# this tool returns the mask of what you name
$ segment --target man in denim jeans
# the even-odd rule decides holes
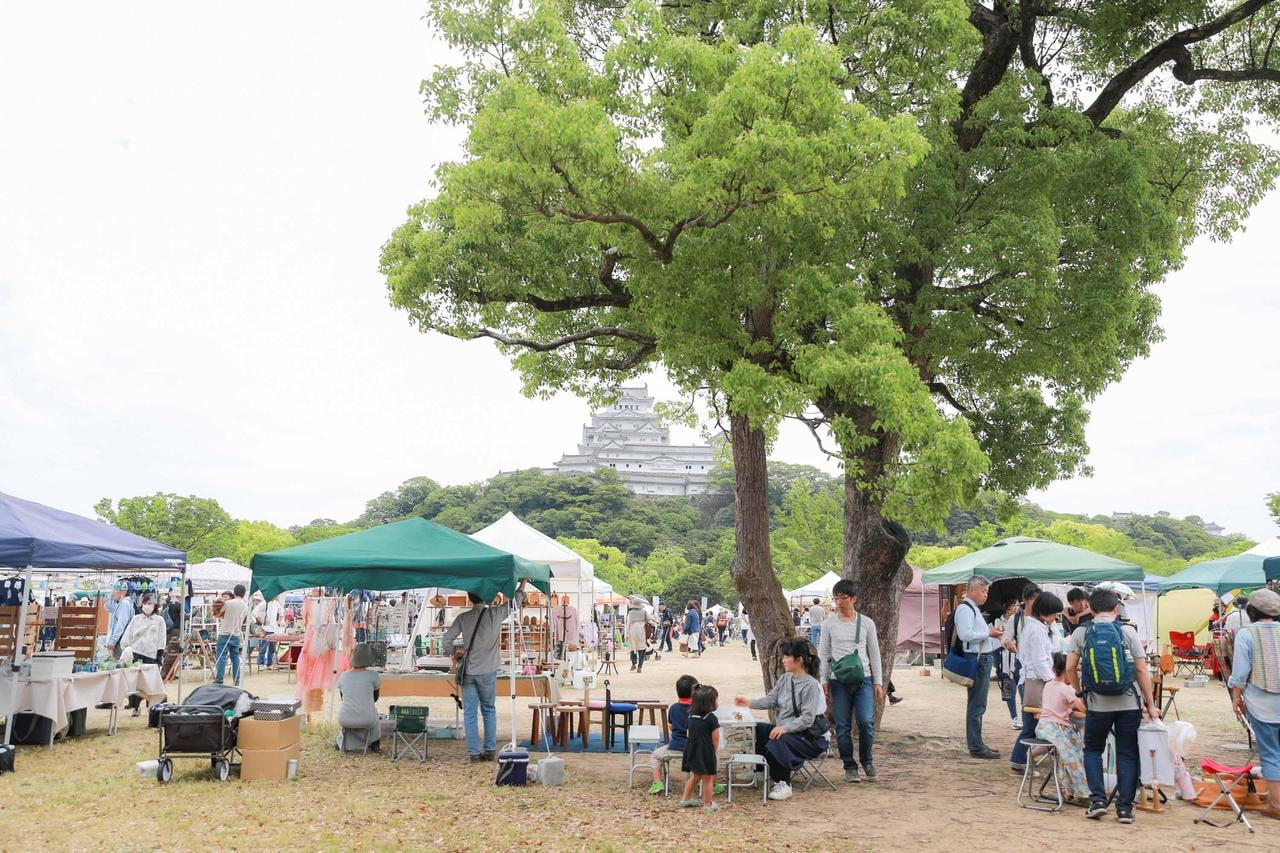
[[[1121,695],[1106,695],[1090,692],[1085,697],[1087,712],[1084,734],[1084,762],[1091,803],[1084,814],[1087,819],[1098,820],[1107,812],[1103,757],[1108,735],[1114,734],[1116,762],[1116,778],[1115,800],[1117,821],[1126,825],[1134,822],[1133,805],[1139,781],[1140,764],[1138,730],[1142,722],[1144,708],[1152,720],[1160,719],[1160,711],[1153,699],[1153,685],[1146,657],[1136,630],[1127,625],[1120,628],[1125,646],[1123,653],[1133,661],[1136,680],[1132,688]],[[1077,669],[1087,654],[1089,625],[1075,629],[1063,648],[1067,651],[1067,671],[1079,693],[1080,681]],[[1093,624],[1114,623],[1117,618],[1120,599],[1111,589],[1094,589],[1088,598],[1094,616]]]
[[[990,579],[975,575],[970,579],[966,597],[956,609],[954,615],[955,634],[965,652],[976,656],[978,664],[974,682],[968,689],[966,715],[966,738],[970,756],[981,759],[996,759],[1001,754],[987,746],[982,737],[982,721],[986,711],[993,660],[992,653],[1000,647],[1004,629],[988,627],[980,607],[986,603],[990,589]]]
[[[875,623],[867,616],[856,613],[857,592],[852,580],[842,579],[835,584],[833,590],[836,612],[822,620],[818,648],[820,680],[834,714],[837,743],[844,768],[845,782],[860,783],[859,762],[868,781],[876,781],[877,775],[872,758],[876,703],[884,700],[881,657]],[[859,684],[847,684],[834,677],[831,664],[851,654],[856,654],[862,663],[864,678]],[[855,719],[859,730],[859,747],[857,760],[853,757],[852,724]]]
[[[459,657],[460,686],[468,754],[471,763],[494,760],[496,756],[497,722],[496,717],[496,686],[500,657],[499,649],[502,624],[510,613],[511,604],[499,596],[499,604],[488,606],[478,594],[467,592],[473,607],[457,617],[444,635],[443,642],[446,649],[453,648]],[[479,716],[483,717],[484,738],[481,742]],[[523,583],[517,591],[517,606],[523,595]]]
[[[226,667],[229,659],[232,669],[233,683],[238,686],[241,681],[241,633],[244,629],[249,612],[248,606],[244,599],[246,590],[244,585],[239,584],[234,587],[232,599],[224,602],[216,640],[215,653],[216,662],[214,683],[222,685]]]

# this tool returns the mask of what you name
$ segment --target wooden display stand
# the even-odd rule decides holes
[[[0,660],[9,660],[14,654],[21,611],[18,605],[0,606]],[[29,658],[35,647],[41,626],[40,605],[31,602],[28,606],[28,613],[22,643],[24,660]]]
[[[85,606],[66,606],[59,608],[54,649],[74,652],[76,662],[86,662],[93,659],[97,636],[106,632],[109,624],[109,619],[104,603],[100,600],[91,605]]]

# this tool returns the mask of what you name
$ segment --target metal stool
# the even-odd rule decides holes
[[[661,765],[664,784],[664,796],[669,798],[671,771],[670,764],[674,761],[682,761],[683,756],[681,752],[668,752],[666,756],[661,760]]]
[[[796,771],[805,775],[805,783],[802,790],[807,791],[814,782],[819,780],[833,791],[838,791],[836,787],[823,773],[821,768],[829,753],[825,750],[813,759],[806,759],[803,765]]]
[[[628,727],[627,732],[629,763],[629,775],[628,788],[632,787],[634,783],[634,776],[637,771],[643,772],[649,769],[648,762],[638,763],[637,759],[641,756],[650,756],[662,742],[661,729],[655,725],[633,725]]]
[[[354,750],[349,750],[347,747],[347,733],[353,731],[362,731],[359,729],[351,729],[343,727],[341,730],[342,742],[342,746],[340,751],[344,754],[354,754]],[[367,755],[368,749],[368,743],[366,739],[365,744],[360,754]]]
[[[1037,737],[1020,739],[1020,744],[1027,748],[1027,756],[1022,779],[1015,799],[1021,807],[1034,810],[1056,812],[1061,810],[1065,802],[1059,773],[1055,746],[1049,741]],[[1056,800],[1047,798],[1044,793],[1050,779],[1055,785]],[[1049,769],[1041,774],[1043,778],[1038,790],[1034,790],[1037,774],[1047,760]]]
[[[727,764],[727,799],[731,804],[734,787],[752,787],[756,784],[755,773],[763,771],[764,776],[764,782],[761,788],[763,803],[767,804],[769,787],[769,771],[767,761],[764,756],[757,754],[733,754]],[[750,767],[751,782],[735,783],[734,778],[734,767]]]

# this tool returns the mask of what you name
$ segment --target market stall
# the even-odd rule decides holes
[[[158,665],[143,664],[106,671],[84,672],[38,678],[20,675],[16,680],[16,689],[12,694],[0,690],[0,715],[8,717],[11,710],[16,709],[50,719],[52,723],[49,744],[53,743],[53,735],[66,728],[72,713],[106,704],[120,706],[133,694],[139,694],[149,702],[161,702],[167,698]]]
[[[528,582],[545,593],[549,591],[551,572],[547,566],[513,555],[419,517],[379,526],[317,542],[255,555],[251,562],[253,585],[269,599],[284,591],[312,587],[327,587],[341,590],[370,589],[393,591],[442,586],[473,593],[488,601],[501,594],[511,597],[522,582]],[[512,737],[515,741],[516,666],[513,661],[511,676]],[[333,666],[337,668],[350,652],[340,633]],[[513,632],[518,621],[515,607],[511,610],[510,626]]]
[[[185,582],[186,556],[184,552],[103,523],[37,503],[0,493],[0,566],[23,573],[19,601],[25,601],[31,591],[33,575],[37,573],[117,572],[151,569],[181,570]],[[8,693],[4,744],[11,742],[13,731],[13,713],[25,707],[19,696],[24,664],[28,662],[32,650],[19,641],[14,646],[11,665],[5,667],[5,683],[0,683],[0,692]],[[24,638],[29,609],[20,607],[15,637]]]

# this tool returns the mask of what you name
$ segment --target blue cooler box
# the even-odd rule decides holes
[[[496,785],[524,786],[527,784],[527,775],[529,760],[529,751],[522,749],[507,749],[498,753],[498,773],[496,781]]]

